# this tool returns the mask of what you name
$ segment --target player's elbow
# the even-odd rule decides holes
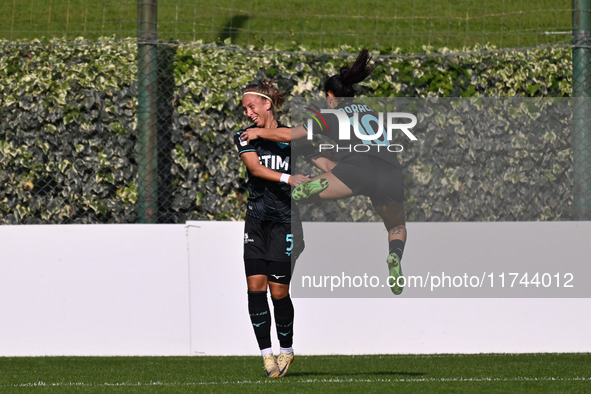
[[[262,177],[264,172],[264,166],[260,165],[261,166],[256,166],[253,168],[251,168],[249,169],[252,175],[256,177]]]

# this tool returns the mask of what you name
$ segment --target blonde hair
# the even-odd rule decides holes
[[[273,105],[273,107],[279,109],[285,101],[286,92],[282,92],[277,89],[270,81],[266,80],[261,80],[261,81],[248,84],[243,91],[243,95],[249,92],[256,93],[263,99],[270,99]]]

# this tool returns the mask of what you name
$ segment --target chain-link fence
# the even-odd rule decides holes
[[[573,87],[574,105],[573,142],[574,186],[574,195],[575,217],[578,219],[591,220],[591,128],[589,124],[589,117],[591,113],[591,10],[591,2],[587,0],[573,0]]]
[[[158,58],[147,66],[155,73],[142,88],[157,98],[151,103],[139,93],[142,62],[137,56],[137,41],[122,43],[67,45],[57,42],[47,45],[2,45],[2,79],[7,82],[1,94],[0,176],[5,186],[0,191],[0,214],[3,223],[116,223],[157,222],[179,223],[194,219],[238,220],[243,216],[246,196],[245,171],[233,145],[232,134],[248,124],[240,106],[240,88],[253,79],[268,78],[295,97],[316,91],[324,77],[355,56],[242,52],[235,47],[207,48],[196,45],[163,43],[152,44]],[[530,132],[525,138],[515,130],[507,130],[500,144],[499,134],[481,134],[471,130],[442,128],[418,137],[424,141],[418,158],[422,163],[402,158],[407,170],[408,210],[410,220],[553,220],[572,219],[572,159],[569,129],[561,128],[550,134]],[[444,57],[375,58],[378,67],[364,89],[365,95],[383,97],[399,95],[416,97],[476,95],[536,97],[570,95],[569,48],[544,48],[536,50]],[[486,193],[490,209],[482,207],[483,201],[476,192],[467,201],[458,192],[472,190],[470,174],[493,170],[482,158],[510,163],[521,176],[506,180],[489,175],[496,182],[517,182],[522,193],[500,195],[494,187]],[[330,208],[340,220],[375,220],[366,199],[335,202],[339,209]],[[531,205],[531,195],[525,192],[533,181],[550,197],[539,196],[540,205],[527,209],[518,208]],[[463,207],[459,215],[452,202],[461,196]],[[142,119],[140,100],[152,113]],[[140,123],[148,124],[148,135],[140,136]],[[540,81],[535,92],[527,81]],[[289,106],[281,116],[288,124]],[[539,74],[542,69],[553,70],[548,75]],[[502,205],[497,216],[489,212]]]
[[[242,47],[264,50],[277,45],[283,50],[301,51],[305,50],[330,52],[348,46],[352,48],[363,47],[386,54],[398,51],[405,53],[423,52],[425,47],[459,49],[489,44],[499,48],[519,48],[570,43],[571,10],[569,2],[558,0],[524,0],[512,2],[497,0],[464,1],[450,0],[377,1],[368,3],[357,0],[293,0],[289,2],[278,0],[262,0],[246,4],[232,0],[167,0],[150,2],[158,5],[158,28],[160,38],[182,42],[229,43]],[[139,0],[13,0],[0,2],[0,37],[10,40],[64,38],[69,41],[79,37],[93,42],[103,36],[118,39],[137,37],[138,4],[147,2]]]
[[[243,217],[246,193],[245,170],[232,143],[232,135],[248,123],[241,110],[240,88],[255,79],[268,78],[292,96],[318,97],[320,81],[356,56],[346,51],[327,52],[266,50],[254,50],[228,45],[204,45],[199,43],[167,42],[149,35],[139,39],[86,41],[53,39],[45,42],[0,41],[0,181],[0,224],[53,223],[179,223],[197,219],[238,220]],[[419,158],[401,158],[406,167],[407,211],[410,220],[431,221],[460,220],[570,220],[581,216],[572,206],[589,204],[589,192],[573,186],[589,184],[577,179],[591,173],[588,162],[576,158],[589,156],[585,134],[573,134],[567,126],[548,134],[531,130],[525,137],[516,132],[485,135],[442,128],[424,136]],[[373,54],[377,69],[363,86],[362,96],[387,97],[481,97],[568,97],[577,94],[573,87],[572,61],[588,64],[585,57],[579,57],[576,47],[562,44],[515,50],[475,49],[457,53],[423,53],[415,55]],[[336,220],[377,220],[366,198],[359,198],[332,203],[327,209]],[[488,170],[487,179],[494,179],[489,189],[473,189],[475,179]],[[514,192],[499,191],[502,182],[511,182]],[[585,114],[575,111],[574,118],[584,124]],[[290,123],[288,107],[282,115],[283,123]],[[455,210],[459,199],[463,208]],[[584,35],[583,48],[589,43]],[[504,172],[493,172],[499,166]]]

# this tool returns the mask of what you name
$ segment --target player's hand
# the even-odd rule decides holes
[[[242,141],[246,141],[249,145],[251,141],[259,138],[259,134],[256,128],[253,128],[246,130],[239,136]]]
[[[294,187],[295,187],[303,183],[308,182],[311,180],[309,176],[305,175],[295,174],[297,175],[292,175],[290,178],[290,185]]]

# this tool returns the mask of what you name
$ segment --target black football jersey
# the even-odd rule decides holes
[[[247,168],[248,176],[248,182],[247,182],[249,194],[247,202],[247,214],[260,220],[266,220],[284,223],[290,223],[292,219],[291,194],[291,188],[289,184],[271,181],[261,178],[253,176]],[[244,130],[239,130],[234,137],[234,141],[238,149],[239,155],[248,152],[256,152],[262,165],[275,171],[282,173],[291,174],[291,143],[276,142],[263,139],[259,139],[253,140],[249,143],[240,139],[240,135]]]

